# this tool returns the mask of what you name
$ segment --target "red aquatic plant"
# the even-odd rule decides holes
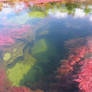
[[[7,91],[8,92],[8,90],[7,90],[9,86],[9,82],[7,81],[6,74],[4,69],[0,69],[0,92],[6,92]]]
[[[23,87],[11,87],[10,92],[32,92],[29,88]]]
[[[79,83],[80,92],[92,92],[92,58],[88,59],[86,59],[82,61],[81,61],[80,65],[82,65],[80,68],[80,69],[77,75],[76,74],[76,79],[74,79],[75,81]]]
[[[89,57],[91,57],[92,49],[92,37],[86,37],[88,38],[74,39],[66,42],[65,45],[66,46],[69,48],[69,55],[67,59],[66,60],[62,60],[61,62],[61,66],[59,67],[57,71],[59,72],[57,73],[59,73],[57,77],[59,80],[58,84],[57,84],[60,89],[65,89],[64,91],[61,91],[63,92],[67,92],[67,91],[65,91],[67,89],[68,91],[70,90],[72,90],[71,92],[77,92],[75,91],[71,89],[74,89],[75,87],[80,90],[76,91],[79,92],[92,92],[92,71],[91,73],[92,67],[92,58]]]

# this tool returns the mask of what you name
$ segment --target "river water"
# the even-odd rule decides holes
[[[91,38],[92,34],[92,5],[87,3],[66,3],[53,3],[38,5],[31,5],[25,6],[26,4],[22,2],[18,2],[14,4],[10,3],[7,3],[1,4],[0,13],[0,63],[2,68],[2,65],[5,70],[8,81],[10,81],[12,86],[20,87],[23,86],[30,88],[34,90],[40,89],[44,91],[36,91],[39,92],[49,92],[49,89],[51,90],[53,84],[59,81],[56,77],[58,75],[57,71],[60,66],[61,60],[66,59],[69,55],[69,47],[66,46],[65,43],[68,42],[73,39],[83,39],[89,37]],[[75,92],[74,90],[65,91],[64,92]],[[75,42],[73,42],[70,47],[71,48],[74,43]],[[56,92],[62,92],[64,91],[55,91]],[[54,92],[54,91],[50,91],[50,92]],[[75,46],[76,48],[75,44],[73,47]],[[87,91],[90,92],[92,91]]]

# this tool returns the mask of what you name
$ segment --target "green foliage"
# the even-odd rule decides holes
[[[78,3],[74,3],[70,4],[71,3],[66,3],[67,12],[70,14],[72,14],[75,10],[77,8],[80,6]]]
[[[37,18],[43,18],[47,15],[42,11],[33,11],[29,13],[29,17],[30,16],[34,18],[36,17]]]
[[[5,53],[3,59],[4,61],[8,61],[11,57],[11,53],[7,53],[9,52]]]
[[[75,3],[73,4],[67,3],[66,6],[68,10],[72,10],[79,7],[79,4]]]
[[[90,13],[91,11],[92,10],[88,8],[84,8],[86,9],[84,10],[86,14]]]
[[[54,45],[52,45],[54,44],[45,39],[42,39],[37,41],[32,49],[32,55],[36,58],[38,59],[36,60],[40,60],[37,62],[49,62],[49,59],[55,55],[56,55],[56,49]]]

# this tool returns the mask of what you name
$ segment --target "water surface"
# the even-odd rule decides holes
[[[53,91],[50,91],[52,87],[52,84],[56,83],[59,80],[56,78],[57,72],[57,70],[60,65],[60,61],[66,58],[69,54],[69,49],[65,46],[65,42],[74,39],[78,39],[82,38],[91,37],[92,35],[92,6],[91,4],[75,3],[51,3],[44,5],[37,5],[31,6],[26,7],[24,3],[20,2],[22,3],[17,3],[13,6],[10,4],[4,4],[0,12],[0,61],[1,65],[5,68],[8,80],[10,81],[12,86],[20,87],[21,86],[25,86],[34,90],[40,89],[44,91],[40,91],[43,92],[55,92]],[[65,91],[63,92],[75,92],[74,88],[73,90]],[[56,92],[61,92],[59,91],[55,91]]]

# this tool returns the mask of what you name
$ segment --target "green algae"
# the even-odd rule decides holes
[[[7,69],[7,73],[8,79],[12,82],[13,86],[28,85],[31,87],[33,86],[31,85],[39,84],[40,79],[41,80],[43,81],[43,79],[51,73],[52,69],[52,67],[50,65],[54,62],[51,62],[51,58],[53,58],[54,57],[56,53],[55,50],[55,46],[53,45],[54,44],[45,39],[41,39],[37,41],[32,48],[30,47],[27,47],[25,50],[23,55],[24,59],[22,60],[20,60],[11,67]],[[12,52],[15,52],[16,54],[17,50],[16,48],[12,50],[14,51]],[[31,53],[30,55],[29,50],[31,48]],[[27,84],[28,83],[30,84]]]
[[[33,48],[32,49],[32,54],[34,55],[47,51],[48,48],[45,40],[43,39],[40,40],[36,43],[35,44]]]
[[[40,84],[41,81],[43,84],[44,79],[48,77],[48,75],[51,75],[53,71],[55,68],[54,68],[56,64],[54,66],[54,62],[57,60],[55,60],[57,52],[56,54],[56,48],[52,42],[50,42],[46,39],[41,39],[37,41],[34,45],[31,50],[32,50],[32,53],[31,53],[33,57],[35,57],[37,61],[36,62],[33,66],[24,77],[23,81],[22,79],[21,81],[21,85],[25,85],[31,87],[36,87],[36,85]]]
[[[27,54],[24,59],[23,61],[19,61],[19,63],[15,63],[17,64],[11,68],[10,67],[7,71],[8,79],[12,82],[13,86],[19,86],[21,81],[28,72],[33,66],[35,63],[36,59],[32,57],[32,56]]]
[[[4,54],[3,60],[6,61],[8,61],[11,57],[11,53],[7,52]]]
[[[26,44],[25,44],[21,42],[19,43],[18,43],[14,45],[13,45],[7,49],[7,48],[4,50],[3,55],[4,55],[3,58],[4,61],[8,61],[4,63],[7,65],[10,64],[13,62],[14,62],[14,59],[15,61],[18,57],[23,56],[23,50]]]

